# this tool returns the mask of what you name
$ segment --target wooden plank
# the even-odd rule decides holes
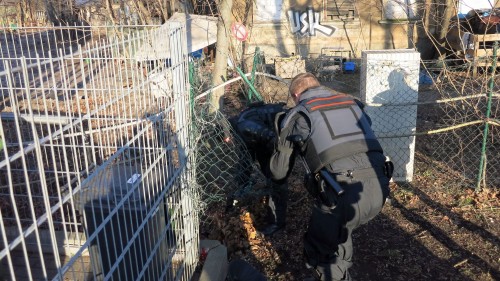
[[[474,35],[474,41],[475,43],[484,42],[496,41],[500,41],[500,34],[484,34],[480,35]]]
[[[493,54],[493,48],[491,47],[484,48],[484,43],[489,42],[500,41],[500,34],[482,34],[480,35],[474,35],[473,37],[474,47],[472,60],[473,62],[473,77],[476,77],[478,72],[478,67],[491,66],[491,59],[489,59]],[[486,62],[485,59],[488,59]]]
[[[481,57],[492,56],[493,54],[493,49],[478,49],[476,53],[476,57]]]

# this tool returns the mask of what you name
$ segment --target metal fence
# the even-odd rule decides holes
[[[0,280],[189,280],[193,274],[198,254],[198,220],[196,204],[196,189],[190,185],[192,169],[186,169],[192,150],[188,77],[188,61],[184,25],[175,22],[160,28],[131,26],[115,28],[110,27],[20,28],[15,31],[1,29],[0,104]],[[150,53],[148,58],[140,55],[160,39],[168,55],[158,56]]]
[[[437,72],[423,66],[422,70],[423,76],[432,78],[432,84],[424,85],[419,94],[416,140],[416,149],[420,162],[419,173],[429,180],[434,181],[433,185],[440,186],[453,185],[476,188],[478,191],[483,188],[500,188],[500,153],[499,144],[500,136],[499,125],[500,95],[498,87],[498,73],[495,67],[482,67],[480,75],[472,75],[472,70],[468,62],[461,62],[459,70],[445,66]],[[496,58],[486,57],[490,61],[493,66]],[[449,183],[443,184],[443,179]],[[463,67],[468,65],[465,71]]]
[[[238,98],[239,94],[254,93],[247,84],[227,82],[219,87],[226,87],[226,105],[221,112],[212,112],[205,101],[210,97],[210,91],[195,97],[188,90],[188,64],[183,25],[172,23],[161,28],[132,26],[95,28],[85,27],[1,30],[0,93],[0,279],[17,280],[110,280],[190,280],[197,261],[200,210],[213,203],[225,203],[228,194],[252,189],[256,182],[255,167],[238,138],[227,141],[227,133],[234,136],[227,119],[245,108],[248,97]],[[411,175],[418,175],[411,180],[426,180],[441,184],[499,187],[498,112],[498,90],[489,83],[497,77],[486,70],[482,79],[444,70],[430,73],[433,87],[417,89],[422,61],[410,66],[407,59],[394,71],[394,60],[380,59],[373,66],[374,75],[368,74],[368,65],[357,65],[356,72],[362,71],[361,79],[378,100],[364,98],[369,108],[380,108],[379,114],[370,114],[377,124],[375,131],[388,145],[398,143],[408,147],[391,156],[395,161],[413,159]],[[287,82],[267,74],[253,72],[248,78],[264,101],[294,103],[288,98]],[[319,68],[309,61],[298,61],[300,69],[318,73],[322,81],[335,83],[345,69],[334,59],[332,71],[325,73],[325,64],[322,60]],[[274,65],[275,73],[290,74],[289,60]],[[407,90],[388,92],[392,84]],[[255,72],[266,72],[266,66],[254,67]],[[407,169],[398,175],[408,177]],[[281,64],[288,69],[276,69]],[[377,95],[383,92],[392,97]]]

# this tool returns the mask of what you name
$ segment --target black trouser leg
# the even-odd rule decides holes
[[[320,279],[324,281],[339,280],[348,280],[348,270],[352,264],[353,249],[352,240],[352,233],[358,226],[367,222],[372,219],[381,211],[387,192],[388,180],[375,178],[364,180],[343,185],[345,192],[338,200],[337,205],[331,208],[324,206],[314,206],[304,241],[304,251],[306,256],[306,260],[311,266],[316,267],[317,271],[322,275]]]
[[[271,195],[268,201],[268,205],[270,212],[270,223],[275,224],[281,227],[286,224],[286,216],[288,196],[288,183],[278,184],[274,183],[270,183],[271,190]]]
[[[321,275],[321,280],[342,280],[347,269],[351,266],[350,257],[352,254],[352,245],[347,232],[344,222],[344,214],[342,206],[343,202],[338,202],[337,206],[330,208],[323,205],[317,205],[313,207],[307,231],[304,238],[304,252],[307,263],[318,270]]]

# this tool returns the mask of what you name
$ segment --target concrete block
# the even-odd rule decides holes
[[[228,265],[227,252],[227,248],[218,241],[216,240],[200,240],[200,250],[208,251],[208,253],[200,275],[199,281],[224,281],[226,277],[227,273]]]
[[[413,178],[416,122],[417,116],[418,86],[419,76],[420,54],[412,49],[402,49],[398,50],[367,50],[362,52],[361,89],[361,98],[368,105],[365,109],[372,120],[372,127],[378,137],[386,155],[390,157],[395,167],[393,177],[393,181],[404,181],[411,182]]]

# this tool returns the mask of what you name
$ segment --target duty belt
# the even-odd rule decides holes
[[[330,174],[335,178],[335,180],[339,182],[343,182],[350,181],[354,179],[359,179],[376,178],[382,175],[386,175],[387,177],[386,169],[377,169],[372,167],[368,167],[370,168],[356,169],[344,171],[336,171]]]

